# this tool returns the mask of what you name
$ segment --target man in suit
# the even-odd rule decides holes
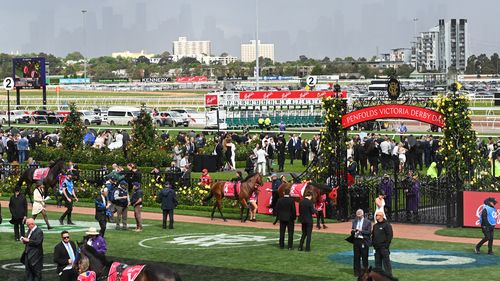
[[[36,226],[34,219],[29,218],[25,221],[28,228],[28,237],[21,237],[21,242],[25,245],[25,249],[21,257],[21,262],[25,265],[26,277],[27,281],[42,281],[43,255],[43,242],[44,236],[42,230]]]
[[[280,222],[280,232],[279,245],[280,249],[284,249],[284,244],[285,230],[288,229],[288,250],[292,250],[293,248],[294,223],[296,218],[296,210],[295,203],[294,199],[290,197],[290,189],[285,189],[285,196],[279,199],[276,205],[276,211],[277,217]]]
[[[63,240],[54,247],[54,261],[57,266],[56,270],[60,281],[69,281],[76,280],[78,274],[73,267],[77,251],[76,246],[74,242],[70,240],[70,236],[68,231],[65,230],[61,232],[61,239]]]
[[[99,233],[103,238],[105,233],[107,222],[107,213],[108,211],[110,215],[111,214],[109,210],[111,205],[111,203],[108,199],[108,190],[107,188],[103,188],[102,190],[101,188],[101,195],[95,199],[95,218],[98,222],[100,227]]]
[[[287,144],[287,148],[290,156],[290,164],[293,165],[293,160],[295,159],[296,155],[295,156],[296,148],[296,142],[295,138],[293,134],[291,134],[290,138]]]
[[[26,219],[27,215],[27,201],[25,196],[20,192],[20,188],[16,187],[15,192],[11,197],[9,203],[9,207],[12,218],[10,222],[14,225],[14,232],[15,240],[18,241],[20,240],[20,236],[25,236],[24,220]]]
[[[302,226],[302,235],[300,240],[300,244],[298,250],[302,252],[303,248],[304,240],[306,240],[306,244],[305,251],[308,252],[310,251],[311,235],[312,235],[313,221],[312,215],[317,213],[316,208],[315,210],[314,205],[312,202],[312,191],[307,191],[303,200],[300,202],[299,207],[300,219]]]
[[[390,258],[390,250],[389,250],[391,242],[392,242],[393,234],[392,226],[384,218],[384,213],[380,211],[375,214],[377,223],[373,226],[372,233],[372,242],[375,252],[375,264],[376,268],[382,269],[382,265],[384,271],[392,277],[392,268]]]
[[[351,234],[353,237],[353,250],[354,254],[353,258],[354,276],[360,276],[364,271],[364,269],[368,268],[368,250],[370,246],[371,242],[371,222],[367,219],[364,218],[364,212],[361,208],[356,211],[356,218],[352,222],[352,227]],[[363,263],[363,267],[361,267],[361,259]]]
[[[166,222],[167,214],[169,217],[169,229],[173,229],[174,217],[174,210],[178,203],[175,190],[172,189],[171,185],[167,182],[165,185],[164,189],[160,192],[159,197],[159,199],[161,203],[161,207],[163,214],[163,229],[166,229],[167,224]]]

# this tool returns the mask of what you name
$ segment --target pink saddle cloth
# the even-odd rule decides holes
[[[35,180],[41,180],[47,177],[48,173],[50,169],[51,168],[39,168],[34,171],[33,178]]]
[[[293,184],[291,187],[290,192],[290,197],[302,199],[304,194],[305,189],[307,185],[307,183],[301,183],[297,184]]]
[[[227,197],[233,197],[235,196],[234,189],[234,182],[225,182],[223,190],[224,192],[224,196]],[[237,182],[236,187],[238,195],[239,194],[241,189],[241,182]]]
[[[130,266],[117,262],[113,262],[110,268],[110,269],[108,277],[108,281],[134,281],[141,272],[144,269],[145,265],[138,265]],[[123,271],[117,269],[120,265],[124,266]]]

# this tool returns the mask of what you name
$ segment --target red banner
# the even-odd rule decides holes
[[[347,114],[342,117],[342,126],[345,128],[352,126],[356,124],[371,120],[389,118],[408,119],[420,121],[440,127],[444,126],[443,114],[435,111],[424,108],[413,106],[393,104],[388,105],[384,105],[369,107],[354,111]]]
[[[204,82],[208,81],[208,78],[205,76],[195,76],[191,77],[178,77],[176,78],[176,82]]]
[[[216,95],[207,94],[206,96],[205,94],[205,106],[217,106],[218,104],[218,96]]]
[[[252,99],[252,100],[257,99],[320,99],[326,97],[335,96],[335,92],[331,91],[302,91],[299,90],[295,91],[244,91],[240,92],[240,98],[245,100]],[[347,98],[347,92],[343,90],[340,94],[342,98]]]
[[[261,214],[272,214],[272,210],[267,206],[270,206],[271,202],[272,193],[271,192],[272,186],[271,182],[265,182],[259,189],[258,200],[257,198],[258,209],[258,213]]]
[[[463,226],[470,227],[481,227],[479,220],[483,207],[485,199],[489,197],[493,197],[500,203],[500,193],[488,192],[481,192],[463,191]],[[500,228],[500,209],[497,209],[496,217],[497,221],[496,228]]]

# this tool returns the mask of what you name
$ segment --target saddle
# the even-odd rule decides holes
[[[144,269],[145,265],[139,265],[129,266],[129,265],[117,262],[113,262],[110,268],[108,276],[108,281],[134,281],[142,271]]]
[[[290,197],[294,198],[298,198],[302,199],[304,195],[305,188],[306,188],[308,184],[306,181],[305,183],[293,184],[290,188]]]
[[[233,197],[235,196],[234,187],[234,182],[225,182],[223,190],[224,194],[224,197]],[[236,189],[238,194],[240,193],[241,189],[241,181],[238,181],[236,184]]]
[[[36,180],[43,180],[48,175],[50,168],[38,168],[40,169],[35,169],[33,176],[33,179]]]

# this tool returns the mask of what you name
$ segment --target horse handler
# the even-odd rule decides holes
[[[482,212],[481,213],[480,220],[482,231],[484,236],[482,240],[475,246],[475,253],[479,255],[481,246],[488,240],[488,254],[492,255],[493,253],[492,249],[493,245],[493,241],[494,237],[493,236],[496,223],[496,211],[494,207],[497,202],[495,198],[491,197],[485,199]]]
[[[67,216],[67,224],[70,225],[74,225],[71,218],[72,216],[73,204],[73,200],[78,201],[78,199],[75,192],[74,185],[72,178],[73,174],[69,171],[65,180],[62,185],[63,191],[63,199],[65,202],[66,211],[63,214],[59,219],[59,223],[62,225],[64,224],[64,220]]]

